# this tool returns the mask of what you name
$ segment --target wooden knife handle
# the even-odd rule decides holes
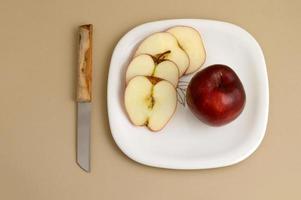
[[[77,89],[77,102],[91,102],[92,96],[92,41],[93,25],[91,24],[86,24],[88,25],[83,25],[79,27],[79,43],[78,64],[78,70]]]

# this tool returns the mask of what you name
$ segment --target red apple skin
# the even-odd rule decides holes
[[[244,88],[239,78],[235,72],[229,67],[225,65],[217,64],[216,65],[212,65],[195,74],[191,80],[187,88],[186,97],[187,103],[189,107],[196,117],[197,117],[202,121],[209,125],[216,126],[220,126],[228,123],[232,121],[238,117],[242,111],[244,107],[246,99]]]

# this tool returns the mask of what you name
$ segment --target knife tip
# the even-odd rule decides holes
[[[83,170],[88,173],[90,173],[90,171],[91,173],[90,166],[85,166],[81,164],[81,163],[77,161],[78,166]]]

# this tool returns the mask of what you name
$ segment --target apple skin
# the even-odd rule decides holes
[[[244,107],[246,99],[244,88],[239,78],[235,72],[229,67],[225,65],[218,64],[212,65],[198,72],[194,76],[191,80],[187,88],[186,95],[187,104],[196,117],[205,123],[209,125],[216,126],[220,126],[228,123],[232,121],[238,117],[242,111]]]

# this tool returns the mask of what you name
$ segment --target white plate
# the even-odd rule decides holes
[[[108,81],[107,96],[109,120],[112,134],[117,145],[127,156],[136,161],[143,164],[156,167],[178,169],[201,169],[221,167],[231,165],[242,161],[255,151],[264,137],[268,116],[269,96],[267,72],[264,57],[261,48],[253,37],[247,32],[238,26],[228,23],[210,20],[188,19],[177,19],[175,20],[167,20],[148,23],[138,26],[127,33],[119,42],[115,48],[111,61]],[[212,64],[223,63],[233,68],[240,78],[244,86],[246,94],[246,105],[241,115],[234,121],[227,125],[218,128],[205,125],[192,114],[187,106],[185,107],[179,104],[174,116],[162,131],[155,133],[143,127],[135,127],[129,121],[125,112],[123,101],[125,71],[133,52],[141,40],[152,33],[165,30],[176,25],[185,25],[194,27],[202,34],[207,54],[207,58],[203,68]],[[192,76],[188,76],[181,79],[189,81]]]

